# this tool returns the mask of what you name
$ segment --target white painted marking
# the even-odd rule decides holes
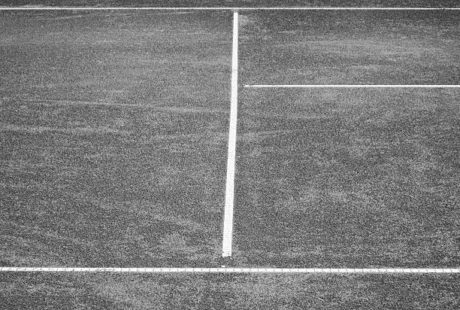
[[[233,224],[234,200],[235,167],[236,163],[236,148],[237,126],[238,94],[238,12],[234,12],[233,17],[233,31],[232,54],[231,92],[231,105],[230,110],[229,133],[228,150],[227,167],[226,184],[225,201],[224,214],[223,233],[222,256],[225,257],[230,257],[232,253]]]
[[[33,6],[11,7],[4,6],[0,7],[0,11],[44,11],[48,10],[61,11],[87,11],[91,10],[100,11],[108,10],[117,11],[142,11],[157,10],[161,11],[174,10],[186,10],[193,11],[197,10],[210,11],[222,10],[243,11],[264,11],[268,10],[273,11],[290,10],[313,11],[456,11],[460,10],[460,7],[381,7],[81,7],[69,6],[65,7],[53,6]]]
[[[0,267],[0,272],[36,272],[65,273],[239,273],[286,274],[298,274],[302,273],[307,274],[402,274],[455,274],[460,273],[460,268],[239,268],[235,267],[229,268],[177,268],[173,267],[159,268],[154,268],[144,267],[140,268],[104,267]]]
[[[261,84],[259,85],[244,85],[245,88],[460,88],[460,85],[438,85],[434,84],[428,85],[371,85],[373,84],[365,85],[347,85],[343,84],[317,85],[312,84],[312,85],[305,84],[305,85],[296,84],[292,85],[285,85],[281,84],[267,85]]]

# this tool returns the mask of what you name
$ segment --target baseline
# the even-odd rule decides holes
[[[0,7],[0,11],[35,11],[58,10],[80,11],[95,10],[101,11],[104,10],[131,10],[135,11],[146,10],[196,10],[213,11],[220,10],[243,11],[266,11],[268,10],[273,11],[290,10],[313,11],[460,11],[460,7],[81,7],[69,6],[65,7],[51,6],[33,6],[11,7],[4,6]]]

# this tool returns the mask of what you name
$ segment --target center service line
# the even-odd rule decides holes
[[[230,110],[229,133],[228,150],[227,167],[224,214],[223,231],[222,257],[231,257],[232,253],[233,222],[234,204],[234,192],[236,156],[237,117],[238,101],[238,13],[236,10],[233,14],[233,30],[232,53],[231,89],[231,105]]]
[[[260,268],[262,267],[254,268],[247,267],[240,268],[236,267],[232,268],[183,268],[166,267],[162,268],[142,267],[133,268],[111,267],[0,267],[0,272],[39,272],[62,273],[152,273],[241,273],[248,274],[252,273],[267,274],[455,274],[460,273],[460,268]]]
[[[320,85],[288,85],[276,84],[274,85],[244,85],[245,88],[460,88],[460,85],[438,85],[434,84],[430,85],[385,85],[387,84],[381,85],[346,85],[342,84]]]

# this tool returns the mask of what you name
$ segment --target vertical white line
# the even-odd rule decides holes
[[[238,93],[238,12],[235,11],[233,15],[233,31],[232,54],[231,90],[231,106],[230,111],[229,134],[228,148],[227,169],[226,182],[225,203],[224,214],[223,233],[222,256],[225,257],[230,257],[232,253],[233,223],[234,196],[236,149],[237,123]]]

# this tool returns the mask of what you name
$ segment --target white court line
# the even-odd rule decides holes
[[[172,267],[160,268],[155,268],[143,267],[139,268],[103,267],[100,268],[96,267],[0,267],[0,272],[40,272],[63,273],[162,273],[166,274],[171,273],[232,273],[249,274],[253,273],[264,274],[456,274],[460,273],[460,268],[248,268],[239,268],[235,267],[227,268],[176,268]]]
[[[231,257],[232,253],[233,224],[234,202],[235,164],[236,166],[236,148],[237,126],[238,94],[238,12],[234,12],[233,17],[233,29],[232,52],[231,94],[231,101],[229,127],[228,155],[227,162],[226,186],[225,195],[225,204],[224,211],[223,232],[222,255],[224,257]]]
[[[300,84],[294,85],[285,85],[281,84],[269,85],[265,85],[244,85],[245,88],[460,88],[460,85],[438,85],[434,84],[428,85],[371,85],[373,84],[365,85],[346,85],[342,84],[318,85],[298,85]]]
[[[158,10],[162,11],[167,10],[189,10],[187,11],[195,10],[212,11],[221,10],[244,11],[264,11],[268,10],[272,11],[291,10],[314,11],[456,11],[460,10],[460,7],[447,7],[443,8],[439,7],[80,7],[70,6],[66,7],[50,6],[38,6],[8,7],[4,6],[0,7],[0,11],[44,11],[48,10],[61,11],[87,11],[92,10],[99,11],[108,10],[139,11]]]

